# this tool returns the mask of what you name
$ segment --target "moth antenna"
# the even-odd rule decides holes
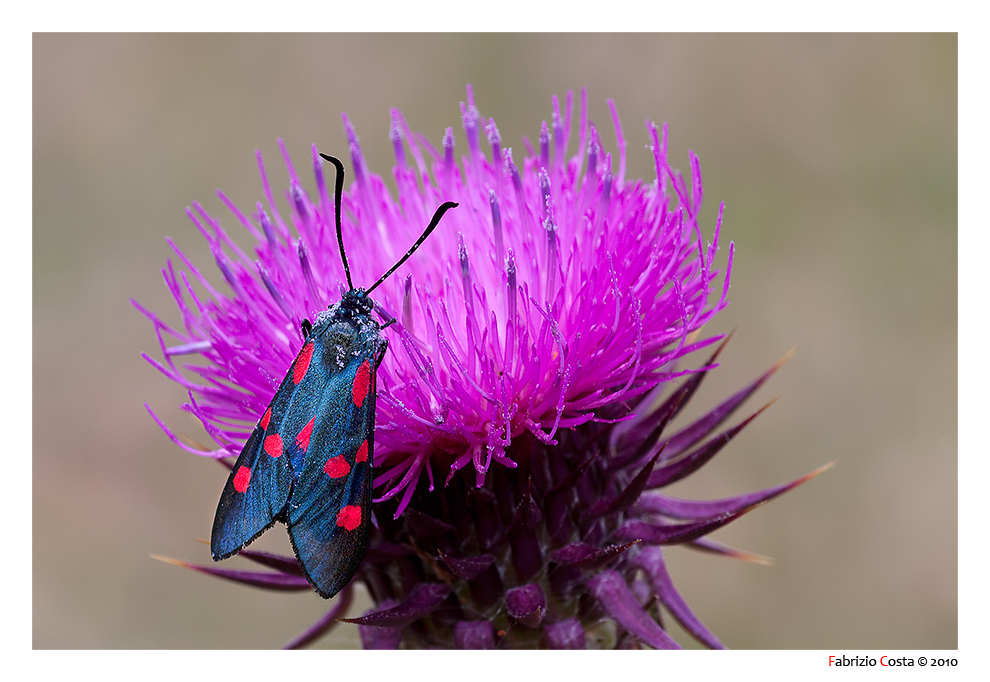
[[[437,226],[444,214],[450,209],[458,206],[460,204],[453,202],[444,202],[436,211],[427,228],[413,245],[399,261],[394,265],[373,284],[367,291],[369,294],[376,288],[389,276],[403,264],[418,248]]]
[[[334,165],[336,169],[335,180],[335,195],[334,199],[335,209],[335,218],[336,232],[341,258],[343,265],[348,286],[350,290],[354,290],[342,239],[341,212],[342,193],[344,180],[344,168],[342,162],[338,159],[332,156],[320,152],[320,156]]]

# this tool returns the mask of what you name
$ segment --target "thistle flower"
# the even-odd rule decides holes
[[[354,181],[343,197],[343,233],[355,285],[369,284],[398,259],[443,201],[460,202],[412,259],[375,292],[380,317],[397,321],[384,332],[392,348],[379,369],[374,489],[376,493],[372,538],[358,574],[377,606],[357,619],[365,647],[676,647],[663,625],[661,606],[707,647],[723,646],[679,597],[665,568],[664,546],[677,545],[743,558],[753,557],[706,538],[709,533],[816,474],[763,491],[716,501],[685,501],[658,492],[704,465],[763,409],[720,433],[718,427],[772,374],[780,363],[698,419],[677,429],[668,428],[697,390],[727,339],[700,331],[728,302],[733,246],[723,270],[716,265],[723,208],[707,244],[698,220],[703,197],[700,164],[690,153],[690,183],[667,164],[667,126],[646,125],[656,176],[652,182],[626,179],[626,143],[615,106],[610,99],[619,167],[588,117],[584,90],[577,122],[570,92],[563,110],[554,96],[551,124],[543,123],[536,150],[524,137],[525,155],[503,146],[495,121],[481,119],[470,88],[460,111],[468,152],[457,163],[451,127],[437,150],[393,109],[390,121],[398,201],[366,166],[354,129],[344,115]],[[173,442],[191,453],[219,459],[237,455],[303,342],[299,324],[338,300],[346,288],[334,230],[333,204],[316,146],[311,149],[317,196],[307,194],[283,144],[279,142],[290,179],[285,218],[276,203],[259,151],[264,200],[249,217],[218,191],[237,221],[257,242],[250,257],[197,202],[186,213],[208,243],[229,293],[221,291],[169,240],[183,267],[168,262],[162,273],[182,316],[180,329],[135,304],[154,324],[164,361],[144,358],[188,392],[183,408],[199,419],[217,446],[208,450],[187,444],[151,414]],[[296,560],[244,549],[240,554],[273,570],[261,572],[179,564],[267,589],[309,590]],[[351,604],[352,586],[346,587],[323,619],[288,645],[303,646],[339,623]],[[683,368],[685,356],[720,342],[704,364]],[[576,128],[577,151],[567,155]],[[176,365],[191,354],[199,363]]]

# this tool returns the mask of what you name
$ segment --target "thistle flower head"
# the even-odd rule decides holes
[[[703,199],[700,164],[692,152],[689,181],[667,164],[667,126],[646,125],[656,177],[649,181],[626,179],[626,143],[615,106],[609,101],[618,154],[615,159],[588,116],[585,92],[576,114],[571,92],[562,106],[555,96],[550,124],[543,122],[536,149],[524,138],[524,154],[504,146],[494,121],[481,119],[470,89],[460,111],[467,149],[459,155],[449,127],[439,149],[410,129],[398,109],[390,114],[397,198],[366,165],[356,133],[345,115],[353,181],[342,197],[343,238],[355,287],[368,286],[401,257],[443,201],[460,203],[413,257],[372,293],[391,347],[379,370],[375,465],[376,525],[359,576],[371,592],[377,608],[359,619],[365,646],[583,646],[587,644],[675,646],[658,619],[661,604],[704,644],[722,646],[677,596],[664,566],[662,546],[674,544],[739,555],[703,536],[801,481],[726,500],[693,503],[657,492],[701,467],[750,420],[712,437],[718,427],[774,370],[672,435],[667,428],[692,396],[719,352],[699,367],[683,367],[680,359],[723,338],[699,334],[703,326],[728,303],[732,245],[724,269],[716,265],[722,212],[708,242],[697,219]],[[153,321],[165,361],[147,360],[188,391],[184,408],[197,417],[217,445],[207,452],[185,444],[160,424],[181,448],[217,458],[236,456],[303,342],[300,324],[339,300],[347,286],[335,234],[333,201],[315,145],[310,158],[317,193],[308,194],[280,140],[290,182],[280,210],[259,153],[264,198],[248,216],[218,192],[239,225],[257,241],[249,256],[198,203],[187,214],[209,244],[227,290],[217,287],[170,241],[183,267],[169,263],[162,273],[182,315],[179,329],[139,307]],[[307,589],[294,561],[244,550],[275,573],[204,569],[231,578],[275,589]],[[303,644],[332,625],[350,603],[349,587],[325,619],[293,644]],[[176,364],[191,354],[197,363]]]

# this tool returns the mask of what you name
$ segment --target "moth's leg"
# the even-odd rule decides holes
[[[382,343],[378,354],[375,360],[375,368],[377,369],[380,365],[384,358],[387,350],[388,344],[387,339],[382,339]]]

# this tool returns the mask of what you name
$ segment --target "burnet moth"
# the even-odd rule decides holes
[[[222,560],[238,552],[278,521],[285,522],[294,552],[309,582],[322,597],[330,598],[348,584],[362,560],[370,532],[373,446],[375,425],[376,375],[388,345],[381,332],[384,327],[371,317],[375,305],[369,294],[403,264],[435,229],[445,212],[459,204],[447,201],[438,208],[425,231],[403,257],[367,290],[353,287],[342,240],[341,209],[344,169],[338,158],[320,154],[336,168],[335,219],[338,244],[349,290],[312,323],[302,321],[304,344],[235,462],[220,498],[212,530],[211,547],[213,561]]]

